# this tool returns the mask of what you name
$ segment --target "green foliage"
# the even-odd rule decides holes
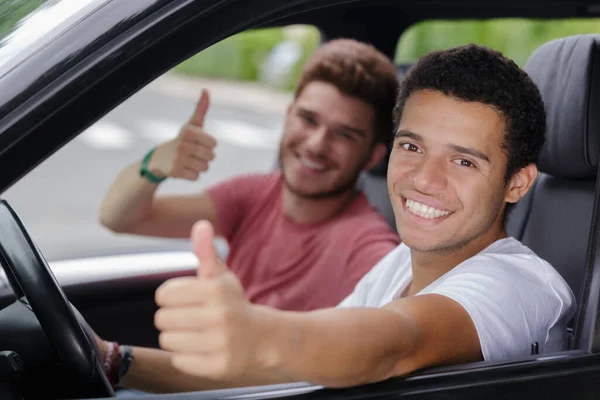
[[[253,30],[242,33],[228,38],[212,46],[182,63],[175,68],[175,72],[191,75],[197,75],[240,80],[257,80],[258,67],[264,58],[275,45],[283,39],[282,29],[272,28],[271,29]]]
[[[420,23],[408,29],[399,40],[395,60],[398,64],[411,62],[428,52],[470,43],[485,45],[500,51],[520,65],[524,64],[531,53],[542,43],[556,38],[579,34],[600,32],[600,19],[540,20],[512,19],[497,19],[478,21],[469,20],[457,21],[431,21]],[[301,73],[304,63],[320,42],[319,30],[309,26],[291,26],[283,28],[273,28],[248,31],[231,37],[216,44],[176,67],[174,72],[190,75],[236,80],[257,81],[262,63],[276,44],[284,40],[294,40],[302,46],[302,55],[293,67],[282,88],[288,90],[293,90]]]
[[[430,21],[417,24],[405,32],[398,44],[395,61],[400,64],[413,61],[428,52],[434,50],[439,50],[470,43],[474,43],[487,46],[500,51],[520,65],[524,64],[529,56],[538,46],[552,39],[578,34],[595,33],[600,32],[600,20],[536,20],[514,19],[499,19],[486,21]]]
[[[174,72],[187,75],[221,78],[226,79],[252,81],[258,80],[260,67],[269,53],[275,45],[284,40],[293,40],[299,43],[303,50],[301,59],[294,67],[289,81],[284,84],[284,88],[289,89],[294,87],[306,59],[318,45],[320,37],[318,31],[311,27],[297,27],[274,28],[251,30],[228,38],[210,47],[175,67]]]
[[[29,0],[25,1],[21,0],[0,0],[0,40],[1,40],[12,32],[20,21],[26,16],[46,2],[48,0]]]

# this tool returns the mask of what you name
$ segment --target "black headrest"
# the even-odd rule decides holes
[[[541,171],[557,177],[582,179],[596,177],[600,148],[600,35],[581,35],[551,41],[538,48],[531,56],[524,68],[540,89],[547,113],[547,126],[546,141],[540,155],[538,166]]]

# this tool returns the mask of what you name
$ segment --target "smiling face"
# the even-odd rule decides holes
[[[385,146],[381,144],[373,146],[374,135],[373,131],[375,111],[371,105],[354,97],[344,94],[334,85],[319,81],[313,81],[306,85],[289,109],[286,121],[284,134],[280,149],[280,161],[287,189],[296,195],[305,198],[318,199],[336,196],[353,190],[360,170],[374,166],[385,152]]]
[[[388,169],[388,188],[401,238],[411,249],[424,252],[448,252],[472,247],[481,249],[495,241],[504,231],[502,221],[506,201],[515,202],[526,193],[537,172],[535,166],[531,165],[516,173],[507,184],[505,180],[507,157],[501,146],[505,130],[505,123],[501,114],[493,108],[481,103],[461,101],[432,90],[420,90],[411,94],[405,105],[396,135]]]

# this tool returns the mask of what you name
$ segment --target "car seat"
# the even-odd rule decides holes
[[[551,41],[538,48],[531,56],[524,68],[541,90],[547,113],[547,126],[546,141],[541,152],[538,163],[540,174],[534,185],[523,199],[516,204],[508,216],[507,227],[509,234],[518,239],[554,266],[568,283],[577,299],[580,311],[587,298],[584,287],[590,238],[590,230],[593,213],[600,144],[600,35],[582,35]]]

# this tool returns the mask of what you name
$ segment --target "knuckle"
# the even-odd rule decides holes
[[[215,137],[205,132],[206,139],[209,141],[207,142],[212,146],[210,147],[214,147],[216,144],[217,143]]]
[[[219,326],[222,329],[228,327],[231,323],[231,318],[226,308],[220,308],[215,318],[215,325]],[[227,334],[221,336],[222,339],[227,341],[228,337],[226,336]]]
[[[228,357],[223,356],[218,358],[215,362],[213,373],[213,377],[217,379],[223,379],[227,377],[228,375],[229,368],[229,364],[230,364],[227,358]]]
[[[199,178],[200,174],[198,171],[194,171],[196,172],[190,172],[189,174],[189,178],[192,180],[197,180]]]
[[[159,309],[155,314],[154,317],[154,324],[157,329],[162,330],[164,327],[164,310]]]
[[[168,333],[161,332],[158,337],[159,346],[164,349],[168,349],[170,345],[170,335],[166,334]]]
[[[215,280],[204,281],[205,286],[204,289],[210,298],[212,298],[218,300],[220,299],[220,287],[219,283]]]
[[[181,138],[179,139],[189,139],[192,134],[193,136],[192,125],[190,124],[186,124],[181,128],[179,137]],[[179,140],[178,143],[182,143],[182,140]]]

